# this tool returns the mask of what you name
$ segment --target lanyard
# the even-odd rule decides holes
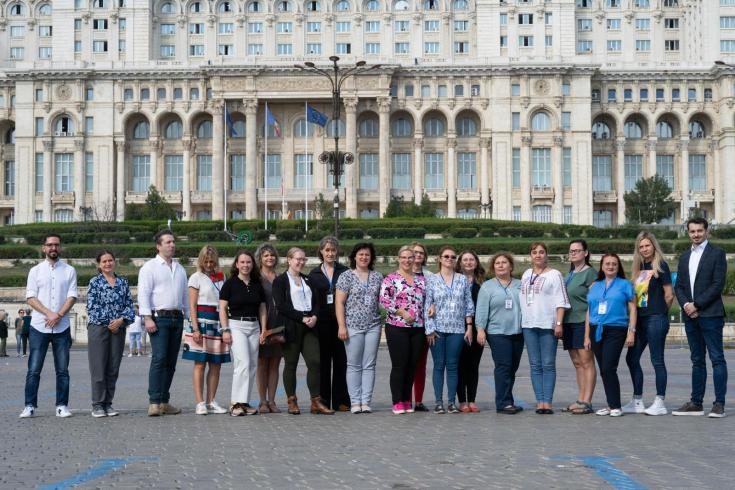
[[[334,267],[331,279],[327,273],[326,269],[322,263],[321,268],[321,269],[324,275],[328,282],[329,286],[329,292],[331,293],[333,289],[333,280],[334,274],[336,271],[336,267]]]
[[[617,277],[613,279],[613,280],[610,284],[605,286],[602,299],[605,301],[608,290],[612,288],[614,285],[617,279]]]
[[[217,291],[219,293],[221,290],[221,286],[217,286],[217,282],[219,282],[219,279],[215,276],[216,279],[218,279],[218,281],[215,281],[211,276],[207,275],[207,276],[210,280]]]
[[[449,290],[450,294],[450,299],[453,295],[453,289],[455,274],[453,271],[452,274],[451,285],[449,286],[446,285],[446,280],[445,282],[444,277],[441,273],[440,276],[441,276],[443,285]]]
[[[505,295],[508,296],[508,290],[509,288],[512,284],[512,278],[511,280],[508,285],[509,286],[503,286],[499,279],[497,277],[495,278],[499,285],[504,291]]]

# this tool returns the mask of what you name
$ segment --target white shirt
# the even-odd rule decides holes
[[[152,315],[152,310],[182,310],[186,318],[189,314],[187,277],[185,270],[178,262],[172,260],[171,267],[159,254],[156,257],[146,262],[139,271],[138,286],[138,296],[139,312],[140,316]]]
[[[694,285],[699,264],[705,248],[709,240],[704,240],[700,245],[696,246],[692,246],[691,251],[689,262],[689,275],[690,285],[692,297],[694,300]]]
[[[312,293],[311,289],[305,281],[303,277],[301,279],[301,286],[296,284],[290,273],[287,273],[290,285],[290,294],[293,306],[295,310],[305,312],[311,310],[312,298]]]
[[[45,260],[31,269],[27,278],[26,299],[35,298],[51,311],[58,312],[69,297],[78,298],[77,285],[77,277],[75,269],[64,262],[59,260],[52,264],[49,260]],[[52,329],[45,326],[46,316],[34,309],[32,313],[31,326],[38,331],[44,333],[61,333],[70,327],[68,311]]]
[[[219,301],[219,294],[225,281],[218,280],[215,283],[207,274],[197,271],[189,278],[188,287],[198,290],[198,299],[197,304],[200,305],[212,306],[218,309]]]
[[[558,270],[551,269],[539,275],[533,273],[533,269],[529,269],[522,275],[520,300],[522,324],[523,328],[553,329],[557,320],[556,312],[557,308],[569,309],[571,307],[568,298],[563,276]],[[533,278],[533,284],[530,283]]]
[[[129,334],[132,333],[141,333],[142,331],[142,320],[140,316],[139,315],[135,315],[134,321],[128,326],[127,330]]]

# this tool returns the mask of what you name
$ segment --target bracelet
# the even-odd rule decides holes
[[[636,330],[635,326],[629,326],[628,329],[628,331],[632,333],[636,333]]]
[[[230,328],[226,327],[225,327],[221,329],[221,332],[222,334],[226,333],[230,333]]]

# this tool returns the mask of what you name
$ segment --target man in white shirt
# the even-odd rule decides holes
[[[187,277],[184,268],[173,260],[175,252],[175,238],[171,230],[160,230],[155,237],[158,255],[145,263],[139,272],[138,287],[139,314],[143,317],[145,329],[150,337],[152,356],[149,372],[149,402],[148,415],[153,416],[178,414],[182,410],[169,404],[170,396],[170,388],[174,375],[183,332],[183,320],[189,315]]]
[[[69,390],[69,355],[72,342],[68,313],[77,300],[77,278],[75,269],[59,259],[61,251],[61,240],[57,234],[50,234],[45,237],[42,250],[45,255],[45,260],[31,269],[27,279],[26,299],[33,310],[29,335],[30,354],[25,387],[25,407],[20,418],[34,417],[37,402],[40,377],[49,344],[52,346],[56,376],[56,416],[63,418],[73,416],[68,408]]]

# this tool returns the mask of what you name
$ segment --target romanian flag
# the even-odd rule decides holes
[[[266,104],[266,117],[267,123],[269,126],[273,126],[274,130],[274,134],[278,137],[281,137],[281,131],[279,123],[277,121],[270,110]]]

